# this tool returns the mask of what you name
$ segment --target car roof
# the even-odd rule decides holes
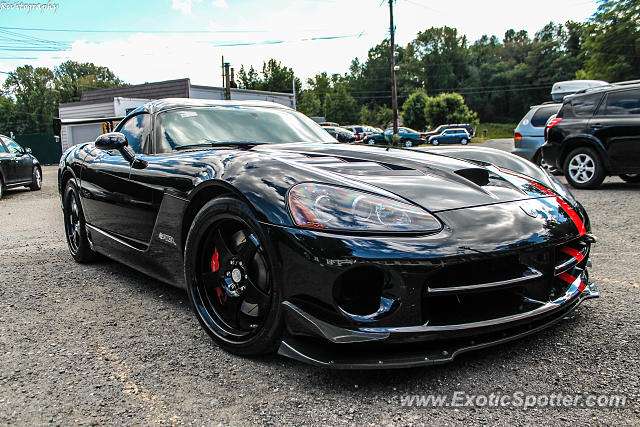
[[[564,97],[563,102],[573,99],[577,97],[585,96],[591,94],[595,94],[618,90],[640,88],[640,80],[633,80],[629,81],[617,82],[605,85],[584,89],[573,94]]]
[[[157,112],[176,108],[187,107],[260,107],[275,108],[293,111],[293,109],[284,105],[273,102],[254,100],[208,100],[188,98],[165,98],[151,101],[137,108],[134,113],[143,111],[150,112]]]

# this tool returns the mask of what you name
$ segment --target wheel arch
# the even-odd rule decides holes
[[[220,181],[215,181],[211,180],[201,184],[194,189],[191,195],[183,216],[180,230],[181,236],[180,242],[182,246],[181,249],[184,253],[188,233],[196,216],[205,204],[214,199],[221,197],[230,197],[238,199],[242,201],[256,214],[256,210],[249,200],[237,189],[226,182]]]
[[[72,179],[76,179],[74,172],[68,167],[67,167],[61,172],[59,182],[59,192],[62,198],[63,192],[68,182]]]
[[[587,136],[580,136],[565,141],[562,145],[562,151],[561,151],[559,164],[562,168],[568,156],[575,148],[586,147],[595,150],[607,172],[610,168],[608,157],[605,149],[602,145],[601,142]]]

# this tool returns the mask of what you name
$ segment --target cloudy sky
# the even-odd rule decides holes
[[[365,58],[369,49],[388,36],[389,12],[387,0],[114,0],[103,1],[81,0],[55,0],[36,5],[38,0],[2,0],[0,6],[0,82],[17,66],[28,64],[52,67],[68,59],[107,66],[126,82],[139,83],[189,77],[194,84],[221,86],[220,67],[221,55],[237,69],[243,64],[261,69],[263,61],[273,57],[290,67],[304,80],[320,72],[345,73],[354,57]],[[398,45],[406,45],[420,31],[433,26],[454,26],[472,42],[484,34],[502,36],[508,28],[525,29],[532,35],[548,22],[585,21],[597,8],[596,0],[543,0],[531,1],[509,0],[453,0],[443,1],[421,0],[397,0],[394,6]]]

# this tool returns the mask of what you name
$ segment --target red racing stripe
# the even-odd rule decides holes
[[[579,262],[580,262],[584,259],[584,255],[580,252],[572,248],[568,247],[564,247],[560,249],[560,250],[566,254],[570,255],[574,258]]]
[[[574,277],[567,273],[562,273],[556,277],[568,283],[573,285],[577,281],[580,283],[576,286],[579,292],[583,292],[586,287],[586,283],[584,283],[581,279]]]

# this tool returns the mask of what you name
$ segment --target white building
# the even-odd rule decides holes
[[[76,102],[60,104],[59,109],[59,117],[62,121],[90,119],[123,117],[136,108],[151,100],[165,98],[178,98],[211,99],[221,100],[225,99],[225,88],[215,87],[192,85],[189,78],[183,79],[126,86],[114,88],[93,90],[83,92],[80,101]],[[69,147],[82,142],[92,141],[103,132],[101,123],[62,125],[60,137],[63,152]],[[275,102],[295,109],[293,94],[231,88],[231,100],[258,100]]]

